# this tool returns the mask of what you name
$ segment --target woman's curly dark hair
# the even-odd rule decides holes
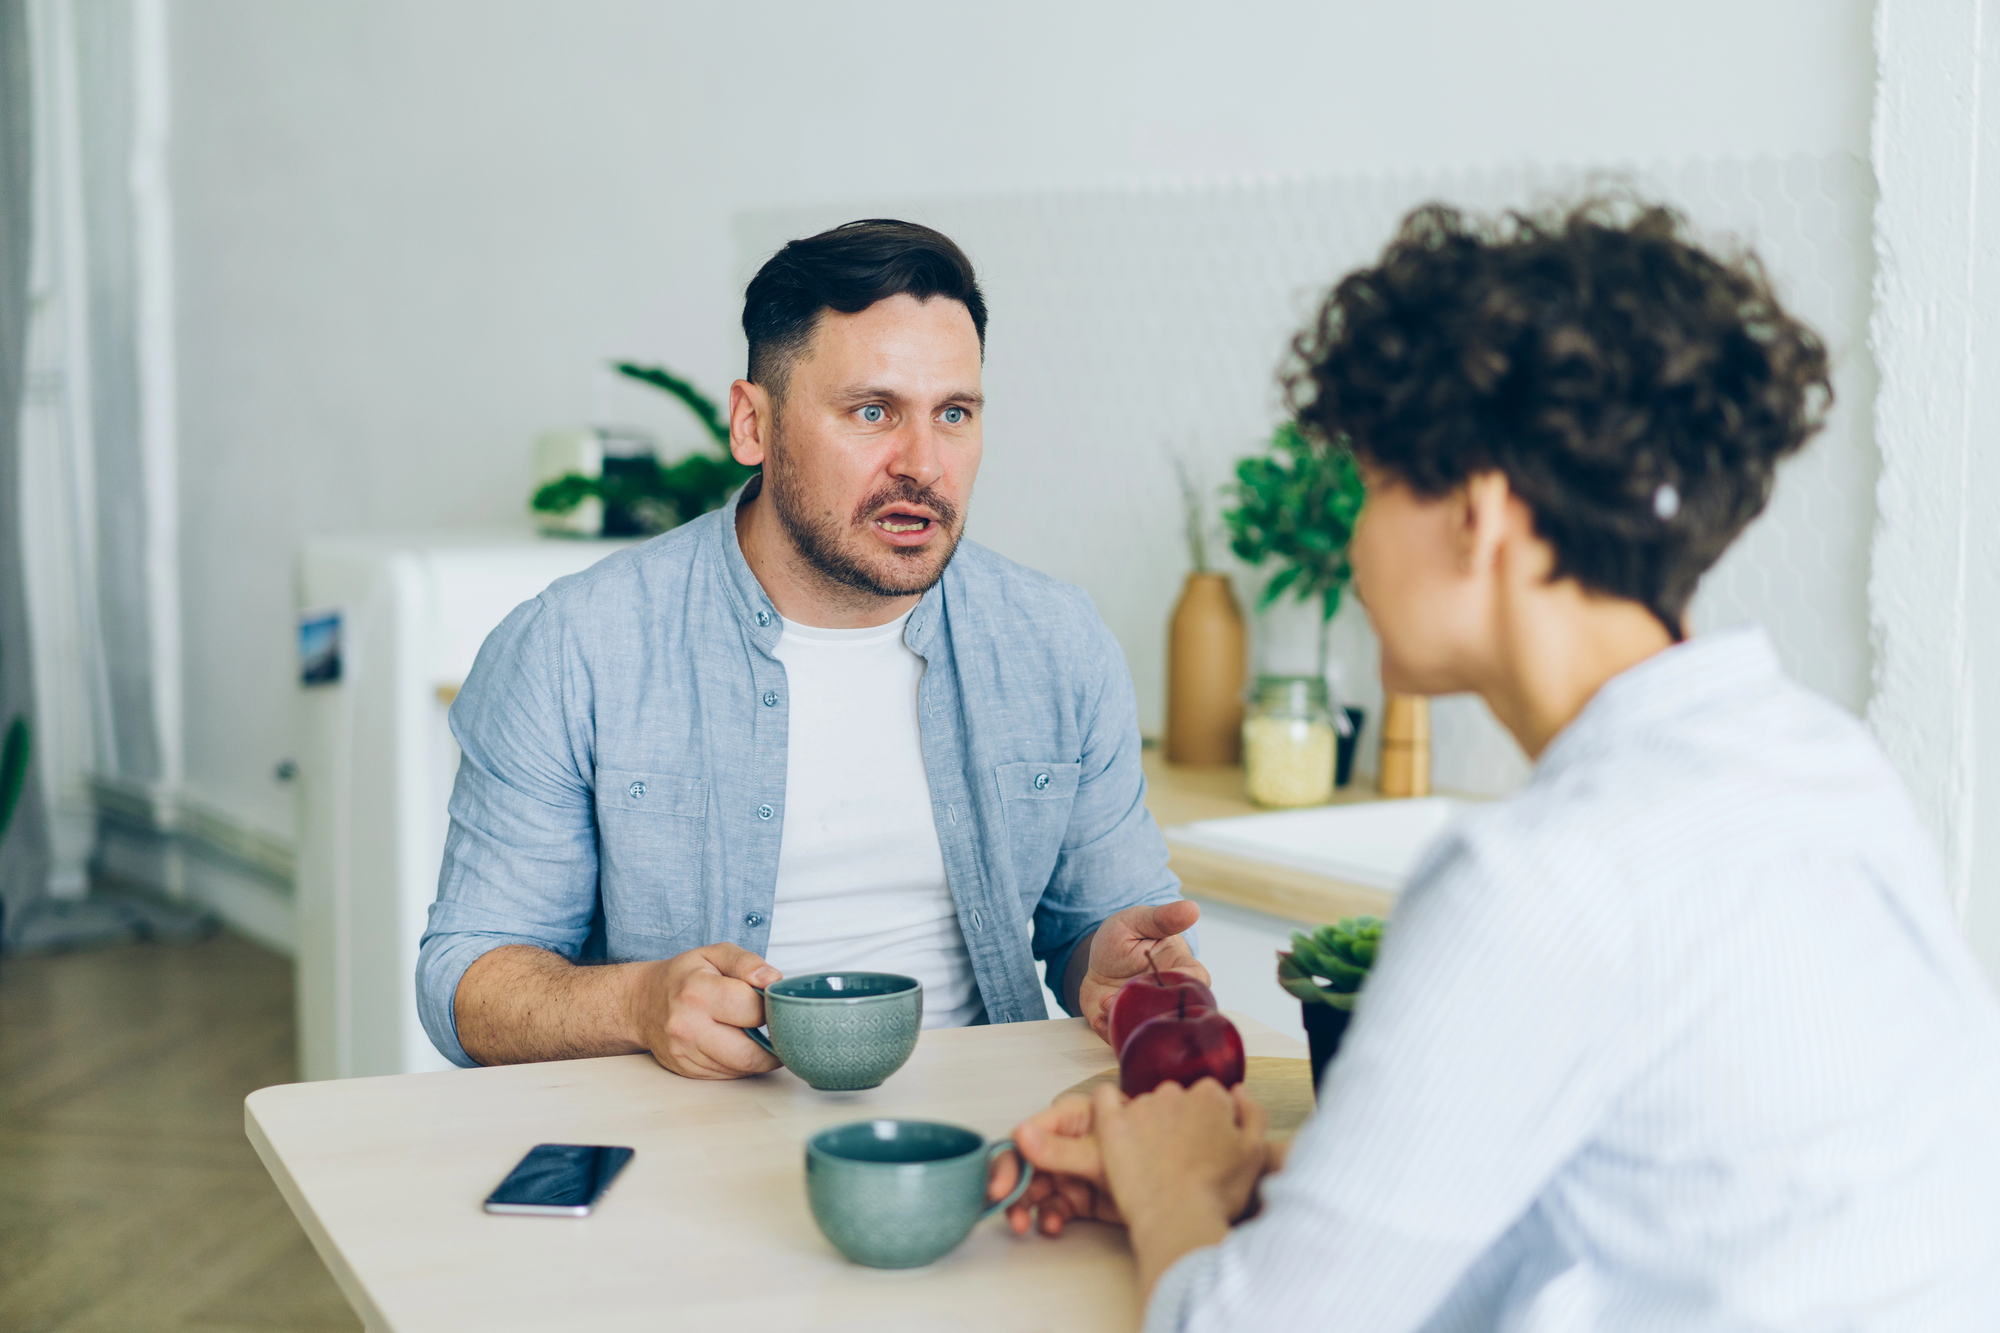
[[[1286,383],[1301,425],[1326,447],[1344,448],[1425,496],[1443,496],[1479,472],[1500,469],[1555,552],[1554,578],[1574,577],[1587,589],[1640,602],[1680,639],[1687,606],[1702,575],[1768,502],[1777,464],[1821,429],[1833,396],[1821,338],[1782,308],[1754,254],[1721,260],[1692,243],[1683,217],[1666,207],[1598,197],[1562,211],[1478,220],[1436,203],[1410,213],[1377,264],[1344,277],[1293,346],[1298,360]]]

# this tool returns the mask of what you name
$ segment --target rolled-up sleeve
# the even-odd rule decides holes
[[[1070,590],[1084,604],[1079,621],[1088,626],[1081,773],[1061,851],[1035,913],[1034,953],[1046,960],[1051,989],[1058,993],[1073,950],[1085,935],[1117,911],[1136,905],[1160,905],[1181,898],[1180,882],[1169,868],[1165,841],[1145,802],[1146,789],[1132,680],[1122,650],[1081,590]],[[1196,947],[1194,932],[1189,932],[1190,947]]]
[[[579,743],[569,724],[570,710],[590,716],[574,696],[565,640],[555,614],[539,598],[518,608],[489,636],[450,712],[450,725],[463,754],[449,805],[450,820],[438,891],[420,949],[416,980],[420,1017],[438,1050],[459,1066],[474,1066],[456,1034],[455,994],[464,972],[481,954],[508,944],[533,945],[576,960],[590,931],[596,909],[598,868],[587,745]]]

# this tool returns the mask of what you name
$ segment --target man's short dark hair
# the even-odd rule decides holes
[[[1821,429],[1833,394],[1821,338],[1782,308],[1754,254],[1719,259],[1691,241],[1684,218],[1666,207],[1601,197],[1561,211],[1477,220],[1435,203],[1410,213],[1377,264],[1344,277],[1294,346],[1299,361],[1287,384],[1306,430],[1330,447],[1345,448],[1425,496],[1443,496],[1479,472],[1498,469],[1532,512],[1536,531],[1554,550],[1554,577],[1645,605],[1676,639],[1700,577],[1769,501],[1777,464]]]
[[[780,399],[792,363],[812,338],[822,310],[857,313],[882,300],[904,293],[924,302],[939,296],[963,303],[972,319],[983,353],[987,311],[970,260],[952,240],[932,228],[891,218],[853,221],[814,236],[789,242],[766,262],[747,286],[742,321],[749,346],[748,378]]]

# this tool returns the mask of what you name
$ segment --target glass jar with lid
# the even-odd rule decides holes
[[[1329,709],[1326,681],[1311,676],[1261,676],[1243,726],[1243,759],[1247,791],[1252,802],[1266,807],[1287,808],[1325,804],[1333,796],[1337,747],[1336,725]]]

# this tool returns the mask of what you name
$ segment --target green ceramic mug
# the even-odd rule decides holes
[[[824,972],[785,978],[762,990],[770,1037],[753,1028],[744,1031],[814,1088],[833,1092],[875,1088],[904,1064],[915,1048],[922,1021],[922,987],[913,977],[877,972]]]
[[[988,1143],[975,1131],[944,1123],[911,1120],[881,1119],[844,1124],[812,1136],[806,1144],[807,1193],[816,1224],[839,1251],[859,1265],[888,1269],[917,1267],[933,1262],[956,1248],[979,1222],[1013,1205],[1026,1191],[1034,1170],[1023,1158],[1019,1182],[1006,1198],[989,1206],[986,1199],[990,1163],[1003,1152],[1016,1151],[1011,1141]]]

